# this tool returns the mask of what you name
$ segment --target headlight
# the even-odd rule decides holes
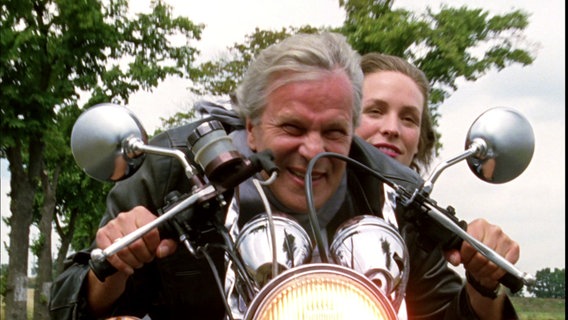
[[[285,272],[274,279],[261,290],[248,309],[245,319],[281,320],[288,319],[355,319],[359,320],[370,319],[397,319],[396,314],[390,302],[370,280],[350,269],[340,266],[320,263],[304,265]]]

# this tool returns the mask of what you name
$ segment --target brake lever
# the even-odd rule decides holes
[[[453,208],[444,209],[439,207],[434,200],[423,196],[415,192],[409,199],[406,193],[402,188],[398,188],[398,193],[401,198],[401,204],[405,207],[415,206],[419,212],[424,213],[442,226],[448,231],[450,231],[448,239],[444,239],[442,247],[444,250],[453,249],[459,250],[463,241],[468,243],[487,259],[506,271],[506,274],[498,281],[514,293],[520,290],[525,285],[533,285],[537,280],[530,274],[521,271],[510,262],[490,248],[466,232],[467,230],[467,222],[457,219]],[[411,220],[424,219],[424,217],[415,217]],[[438,236],[440,240],[444,236]]]
[[[522,289],[523,285],[527,285],[534,284],[536,280],[532,275],[521,271],[510,262],[480,241],[473,237],[457,224],[446,214],[436,206],[428,203],[425,205],[430,209],[426,212],[429,216],[454,233],[460,238],[465,241],[473,247],[486,258],[507,272],[499,281],[501,283],[510,289],[514,293]]]

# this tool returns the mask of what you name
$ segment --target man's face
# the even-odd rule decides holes
[[[310,160],[318,154],[324,152],[331,152],[348,155],[353,134],[353,116],[352,109],[353,103],[351,83],[343,72],[337,71],[333,73],[325,73],[317,80],[289,83],[273,91],[267,98],[267,105],[260,119],[260,123],[256,125],[247,120],[248,144],[253,151],[271,149],[280,170],[278,178],[270,186],[272,192],[286,207],[298,212],[307,212],[305,192],[305,174]],[[324,157],[318,160],[312,171],[312,182],[315,205],[317,209],[330,198],[337,189],[345,170],[346,162],[333,158]]]

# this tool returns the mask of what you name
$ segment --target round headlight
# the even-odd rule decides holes
[[[268,319],[272,320],[295,319],[355,319],[359,320],[368,319],[397,319],[396,314],[389,301],[375,285],[368,279],[355,271],[341,266],[329,264],[308,264],[287,271],[281,274],[263,288],[249,307],[245,319]]]

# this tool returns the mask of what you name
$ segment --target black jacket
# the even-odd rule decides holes
[[[148,313],[153,319],[170,319],[182,317],[190,319],[221,319],[224,314],[224,307],[210,268],[204,259],[195,259],[180,246],[174,255],[163,259],[157,259],[138,270],[129,280],[125,293],[116,304],[112,313],[106,316],[133,315],[141,317]],[[409,249],[410,255],[410,274],[406,297],[410,319],[476,319],[471,310],[461,277],[449,268],[440,250],[424,251],[419,245],[418,233],[414,226],[405,222],[397,211],[400,231]],[[183,193],[188,192],[190,187],[181,167],[175,159],[161,156],[147,155],[144,164],[134,176],[116,184],[109,194],[107,200],[107,209],[101,222],[101,227],[120,213],[142,204],[154,213],[164,206],[164,198],[172,189]],[[92,248],[75,254],[68,258],[65,271],[53,282],[50,303],[50,312],[52,319],[92,319],[86,308],[84,284],[88,270],[89,253]],[[370,214],[381,215],[382,196],[381,184],[366,171],[348,164],[348,194],[338,214],[328,225],[328,233],[332,234],[336,227],[347,218],[356,214]],[[385,176],[410,191],[419,186],[422,181],[417,173],[386,156],[356,136],[350,151],[350,157],[380,172]],[[175,147],[187,153],[186,138],[198,123],[194,123],[164,132],[153,139],[150,144],[168,147]],[[222,238],[205,222],[196,228],[202,229],[200,241],[204,243],[222,243]],[[213,253],[213,259],[223,277],[223,255],[221,251]],[[508,312],[515,313],[509,303]]]

